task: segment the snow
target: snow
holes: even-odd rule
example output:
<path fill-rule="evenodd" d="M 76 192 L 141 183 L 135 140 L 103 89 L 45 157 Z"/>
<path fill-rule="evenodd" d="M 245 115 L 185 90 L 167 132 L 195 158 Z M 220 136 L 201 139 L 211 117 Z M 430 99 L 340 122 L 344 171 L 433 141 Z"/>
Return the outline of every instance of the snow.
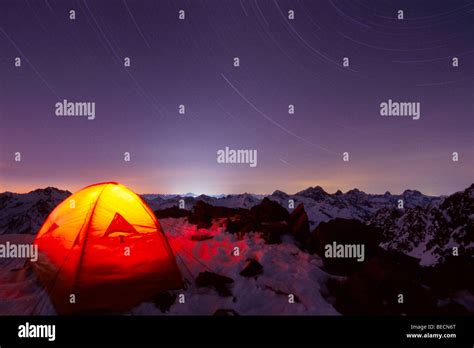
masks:
<path fill-rule="evenodd" d="M 136 315 L 212 315 L 218 309 L 232 309 L 242 315 L 335 315 L 339 314 L 321 294 L 330 275 L 321 270 L 322 260 L 317 256 L 302 252 L 295 245 L 291 237 L 285 237 L 283 244 L 266 245 L 258 233 L 249 233 L 241 238 L 224 231 L 223 220 L 215 220 L 211 228 L 197 230 L 195 225 L 189 224 L 185 218 L 177 219 L 169 218 L 160 220 L 172 248 L 177 255 L 176 260 L 183 276 L 188 282 L 187 290 L 173 291 L 177 294 L 185 294 L 185 304 L 175 303 L 166 314 L 149 302 L 142 303 L 125 314 Z M 38 281 L 35 274 L 23 259 L 5 259 L 0 261 L 0 315 L 26 315 L 30 314 L 51 315 L 56 314 L 48 296 Z M 200 272 L 208 271 L 232 278 L 234 282 L 230 288 L 234 296 L 222 297 L 212 288 L 198 288 L 194 281 Z M 263 273 L 255 279 L 243 277 L 239 273 L 245 265 L 248 258 L 254 258 L 263 265 Z M 0 242 L 32 243 L 34 235 L 0 235 Z M 203 233 L 214 238 L 201 241 L 192 241 L 191 236 Z M 289 303 L 287 294 L 293 294 L 299 302 Z M 239 256 L 234 256 L 233 251 L 236 246 L 241 250 Z"/>
<path fill-rule="evenodd" d="M 258 196 L 246 193 L 242 194 L 222 196 L 209 196 L 205 195 L 195 196 L 179 196 L 175 195 L 171 196 L 155 195 L 149 194 L 141 196 L 153 210 L 166 209 L 175 206 L 179 206 L 181 200 L 185 200 L 185 210 L 192 210 L 197 201 L 200 200 L 205 202 L 214 206 L 219 206 L 231 208 L 244 208 L 248 209 L 261 202 L 261 200 Z"/>
<path fill-rule="evenodd" d="M 294 195 L 287 195 L 281 191 L 277 191 L 267 197 L 277 202 L 291 211 L 288 207 L 288 200 L 291 199 L 295 201 L 295 208 L 298 204 L 303 203 L 309 219 L 312 228 L 317 226 L 319 223 L 328 221 L 335 218 L 356 219 L 356 220 L 365 221 L 379 210 L 383 208 L 396 208 L 398 203 L 398 199 L 403 199 L 405 207 L 425 206 L 431 203 L 438 202 L 439 198 L 435 197 L 426 196 L 416 191 L 406 191 L 401 195 L 394 195 L 386 194 L 382 195 L 374 194 L 367 194 L 356 189 L 351 190 L 346 193 L 342 193 L 328 194 L 319 187 L 309 188 Z"/>
<path fill-rule="evenodd" d="M 178 256 L 177 261 L 183 275 L 191 283 L 186 290 L 176 292 L 185 295 L 185 304 L 175 303 L 166 314 L 185 315 L 211 315 L 218 309 L 233 309 L 240 315 L 335 315 L 340 314 L 323 297 L 320 292 L 329 275 L 320 269 L 323 261 L 318 257 L 302 252 L 294 245 L 294 241 L 288 239 L 281 244 L 267 245 L 257 232 L 248 234 L 242 239 L 224 231 L 221 221 L 216 221 L 210 229 L 196 230 L 196 226 L 189 224 L 183 219 L 162 219 L 161 222 L 171 246 Z M 220 297 L 214 289 L 195 287 L 194 280 L 200 272 L 208 271 L 232 278 L 235 282 L 231 287 L 232 297 Z M 249 258 L 254 258 L 263 265 L 263 273 L 255 279 L 243 277 L 239 274 Z M 163 314 L 159 309 L 149 303 L 143 303 L 132 310 L 130 314 L 139 315 Z M 201 241 L 192 241 L 190 236 L 200 233 L 214 236 L 214 238 Z M 289 303 L 287 294 L 293 294 L 301 302 Z M 241 250 L 239 256 L 234 256 L 233 251 L 236 246 Z"/>
<path fill-rule="evenodd" d="M 427 246 L 428 242 L 433 238 L 427 237 L 417 245 L 411 250 L 404 253 L 408 255 L 420 259 L 419 264 L 424 267 L 435 265 L 439 259 L 439 255 L 433 254 L 434 248 L 428 251 Z"/>
<path fill-rule="evenodd" d="M 38 282 L 34 273 L 28 265 L 28 261 L 24 259 L 19 258 L 15 259 L 0 259 L 0 315 L 23 315 L 38 314 L 43 315 L 56 314 L 47 294 Z M 28 244 L 33 242 L 34 236 L 17 234 L 0 235 L 0 243 L 5 244 L 8 240 L 10 243 L 23 244 Z"/>

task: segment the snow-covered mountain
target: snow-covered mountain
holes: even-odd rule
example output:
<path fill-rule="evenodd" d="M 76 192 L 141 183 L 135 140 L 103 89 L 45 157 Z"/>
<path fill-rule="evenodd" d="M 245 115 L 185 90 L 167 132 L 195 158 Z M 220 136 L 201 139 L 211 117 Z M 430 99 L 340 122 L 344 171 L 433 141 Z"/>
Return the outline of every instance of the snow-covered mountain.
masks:
<path fill-rule="evenodd" d="M 335 218 L 356 219 L 361 221 L 365 221 L 371 217 L 374 213 L 383 208 L 394 208 L 398 206 L 399 200 L 403 200 L 404 207 L 411 208 L 418 206 L 422 206 L 439 201 L 443 198 L 423 195 L 419 191 L 407 190 L 400 195 L 393 195 L 388 192 L 382 195 L 378 194 L 368 194 L 357 189 L 353 189 L 345 193 L 338 191 L 331 195 L 318 185 L 299 192 L 293 195 L 289 195 L 281 191 L 276 191 L 271 195 L 268 198 L 276 201 L 289 210 L 289 200 L 294 200 L 294 207 L 301 203 L 303 203 L 312 227 Z"/>
<path fill-rule="evenodd" d="M 404 210 L 386 207 L 377 211 L 367 222 L 372 225 L 380 227 L 383 232 L 383 242 L 381 246 L 387 249 L 399 251 L 411 256 L 421 259 L 420 264 L 424 266 L 431 266 L 441 261 L 453 253 L 453 247 L 458 247 L 459 255 L 474 255 L 474 184 L 465 190 L 454 194 L 442 200 L 434 200 L 430 204 L 411 207 Z"/>
<path fill-rule="evenodd" d="M 404 208 L 412 208 L 418 206 L 425 206 L 431 203 L 441 201 L 443 197 L 434 197 L 425 195 L 415 190 L 407 190 L 399 195 L 393 195 L 388 192 L 382 195 L 366 193 L 357 189 L 353 189 L 345 193 L 338 191 L 331 195 L 319 186 L 308 188 L 295 194 L 290 194 L 277 190 L 266 197 L 277 202 L 291 212 L 290 199 L 294 202 L 293 207 L 296 208 L 299 204 L 303 203 L 312 227 L 316 227 L 320 223 L 336 218 L 356 219 L 364 222 L 380 209 L 385 208 L 394 208 L 398 206 L 399 200 L 403 200 Z M 204 195 L 193 197 L 185 197 L 177 196 L 167 197 L 159 196 L 150 197 L 150 195 L 142 196 L 154 210 L 164 209 L 179 205 L 180 200 L 185 199 L 185 209 L 192 210 L 198 199 L 212 205 L 233 208 L 243 208 L 248 209 L 260 203 L 265 196 L 246 193 L 236 195 L 227 195 L 223 197 L 215 197 Z"/>
<path fill-rule="evenodd" d="M 201 201 L 216 206 L 220 206 L 232 208 L 244 208 L 248 209 L 257 204 L 262 200 L 259 196 L 247 193 L 242 194 L 210 196 L 206 195 L 192 196 L 183 196 L 177 195 L 173 196 L 151 195 L 142 195 L 142 197 L 149 205 L 153 210 L 157 210 L 169 208 L 176 206 L 180 206 L 180 201 L 184 199 L 184 209 L 189 210 L 193 209 L 197 201 Z"/>
<path fill-rule="evenodd" d="M 336 218 L 356 219 L 364 222 L 371 218 L 377 211 L 383 208 L 392 209 L 397 207 L 399 199 L 403 199 L 405 208 L 414 208 L 418 206 L 425 206 L 432 203 L 440 202 L 443 198 L 426 196 L 417 191 L 407 190 L 400 195 L 393 195 L 388 192 L 382 195 L 368 194 L 356 189 L 343 193 L 339 191 L 333 194 L 329 194 L 320 187 L 315 186 L 291 195 L 278 190 L 266 197 L 272 200 L 278 202 L 290 212 L 294 210 L 289 206 L 289 201 L 293 200 L 295 209 L 302 202 L 309 218 L 311 228 L 315 227 L 320 223 Z M 40 189 L 24 194 L 18 194 L 7 192 L 0 194 L 0 234 L 9 233 L 28 233 L 35 234 L 49 213 L 54 207 L 71 194 L 70 192 L 49 187 L 45 189 Z M 154 211 L 180 206 L 180 202 L 184 199 L 184 209 L 192 211 L 197 201 L 202 201 L 214 206 L 249 209 L 260 203 L 264 196 L 247 193 L 233 195 L 217 196 L 200 195 L 196 196 L 163 195 L 157 194 L 145 194 L 141 196 Z"/>
<path fill-rule="evenodd" d="M 69 191 L 65 191 L 50 187 L 43 189 L 39 189 L 23 194 L 19 194 L 8 192 L 0 193 L 0 234 L 36 234 L 46 218 L 49 214 L 57 205 L 71 194 Z"/>

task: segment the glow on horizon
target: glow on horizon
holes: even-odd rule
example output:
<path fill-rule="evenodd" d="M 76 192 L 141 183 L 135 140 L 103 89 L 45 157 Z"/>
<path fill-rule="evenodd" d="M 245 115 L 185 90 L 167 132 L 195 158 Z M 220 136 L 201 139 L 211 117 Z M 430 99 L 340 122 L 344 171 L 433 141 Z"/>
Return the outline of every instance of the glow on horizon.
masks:
<path fill-rule="evenodd" d="M 388 191 L 393 194 L 399 194 L 408 189 L 417 190 L 426 195 L 437 196 L 448 195 L 466 188 L 471 184 L 469 183 L 463 187 L 448 193 L 440 193 L 434 188 L 425 188 L 424 190 L 414 187 L 406 187 L 398 185 L 399 189 L 396 187 L 379 190 L 372 189 L 367 183 L 371 181 L 369 177 L 364 180 L 357 180 L 347 181 L 339 187 L 334 181 L 324 180 L 315 181 L 311 180 L 290 181 L 268 188 L 259 190 L 254 188 L 258 186 L 252 185 L 254 189 L 242 186 L 241 191 L 235 188 L 228 190 L 219 185 L 223 189 L 210 189 L 202 184 L 191 185 L 187 184 L 181 186 L 177 184 L 166 186 L 159 186 L 155 184 L 148 185 L 132 180 L 99 180 L 87 182 L 81 180 L 81 183 L 72 184 L 65 181 L 52 183 L 51 181 L 41 180 L 35 183 L 29 182 L 7 182 L 3 179 L 0 188 L 0 192 L 28 193 L 37 189 L 43 189 L 47 187 L 54 187 L 61 190 L 66 190 L 74 193 L 87 186 L 97 183 L 107 181 L 116 181 L 126 186 L 139 194 L 155 194 L 184 195 L 188 193 L 192 193 L 198 196 L 202 194 L 204 195 L 239 194 L 247 193 L 259 195 L 268 195 L 272 193 L 276 190 L 280 190 L 289 194 L 293 194 L 311 187 L 320 186 L 328 193 L 332 194 L 339 190 L 345 192 L 355 188 L 370 194 L 382 194 Z"/>

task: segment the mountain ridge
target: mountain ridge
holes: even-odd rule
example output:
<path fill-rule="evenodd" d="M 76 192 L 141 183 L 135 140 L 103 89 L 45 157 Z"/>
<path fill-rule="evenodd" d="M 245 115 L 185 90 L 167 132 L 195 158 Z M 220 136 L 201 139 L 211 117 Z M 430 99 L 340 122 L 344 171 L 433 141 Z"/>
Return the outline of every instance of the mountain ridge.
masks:
<path fill-rule="evenodd" d="M 292 210 L 289 200 L 293 201 L 293 206 L 303 203 L 308 214 L 311 227 L 316 227 L 319 223 L 328 221 L 334 218 L 352 218 L 362 221 L 366 221 L 380 209 L 396 207 L 400 199 L 404 199 L 404 208 L 412 208 L 442 201 L 445 197 L 427 196 L 416 190 L 405 190 L 401 195 L 394 195 L 387 192 L 383 194 L 369 194 L 357 189 L 352 189 L 344 193 L 339 190 L 334 193 L 328 193 L 320 186 L 314 186 L 293 194 L 288 194 L 280 190 L 275 190 L 271 195 L 257 195 L 249 193 L 223 195 L 216 197 L 206 195 L 190 196 L 151 194 L 140 195 L 150 206 L 154 210 L 164 209 L 179 206 L 183 201 L 185 210 L 192 210 L 199 199 L 211 205 L 233 208 L 242 208 L 249 209 L 258 204 L 265 197 L 277 202 L 289 211 Z M 10 192 L 0 193 L 0 234 L 9 233 L 36 233 L 44 220 L 54 207 L 69 196 L 71 192 L 53 187 L 46 187 L 19 194 Z"/>

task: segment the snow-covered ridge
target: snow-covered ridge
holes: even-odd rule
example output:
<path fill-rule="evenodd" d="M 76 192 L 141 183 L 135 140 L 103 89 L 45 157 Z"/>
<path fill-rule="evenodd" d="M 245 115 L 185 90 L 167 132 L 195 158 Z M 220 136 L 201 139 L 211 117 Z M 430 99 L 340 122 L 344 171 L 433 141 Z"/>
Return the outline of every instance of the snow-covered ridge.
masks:
<path fill-rule="evenodd" d="M 399 195 L 393 195 L 388 192 L 384 194 L 368 194 L 357 189 L 353 189 L 345 193 L 338 191 L 331 195 L 319 186 L 315 186 L 299 192 L 293 195 L 289 195 L 281 191 L 275 191 L 269 198 L 278 202 L 283 206 L 288 209 L 288 201 L 292 199 L 295 203 L 295 208 L 298 204 L 303 203 L 312 227 L 316 226 L 321 222 L 325 222 L 335 218 L 357 219 L 355 220 L 365 221 L 381 208 L 398 208 L 399 200 L 403 200 L 403 204 L 405 208 L 410 208 L 418 206 L 424 206 L 441 201 L 444 197 L 436 197 L 424 195 L 417 191 L 407 190 Z"/>
<path fill-rule="evenodd" d="M 45 219 L 54 208 L 72 193 L 51 187 L 43 189 L 39 189 L 23 194 L 19 194 L 8 192 L 0 193 L 0 234 L 10 233 L 29 234 L 36 234 L 43 223 Z"/>
<path fill-rule="evenodd" d="M 277 190 L 266 197 L 277 202 L 290 211 L 289 200 L 294 201 L 294 207 L 303 202 L 312 227 L 335 218 L 355 219 L 365 221 L 381 208 L 395 208 L 399 200 L 403 199 L 405 208 L 412 208 L 418 206 L 425 206 L 429 204 L 442 201 L 443 197 L 432 197 L 424 195 L 417 191 L 407 190 L 400 195 L 393 195 L 388 192 L 382 195 L 368 194 L 356 189 L 343 193 L 339 191 L 333 194 L 329 194 L 320 187 L 315 186 L 291 195 Z M 72 193 L 55 188 L 49 187 L 44 189 L 39 189 L 23 194 L 19 194 L 8 192 L 0 193 L 0 234 L 9 233 L 28 233 L 35 234 L 52 209 Z M 212 196 L 202 195 L 197 196 L 190 193 L 182 196 L 176 195 L 146 194 L 141 196 L 154 211 L 180 205 L 180 200 L 184 200 L 184 208 L 192 211 L 196 202 L 200 200 L 212 205 L 233 208 L 243 208 L 248 209 L 260 203 L 265 196 L 246 193 L 241 194 Z"/>
<path fill-rule="evenodd" d="M 405 208 L 412 208 L 418 206 L 423 206 L 442 201 L 444 197 L 427 196 L 415 190 L 405 190 L 402 194 L 394 195 L 388 192 L 384 194 L 368 194 L 357 189 L 353 189 L 345 193 L 338 191 L 332 195 L 319 186 L 309 188 L 294 194 L 288 194 L 279 190 L 274 191 L 271 195 L 263 196 L 246 193 L 235 195 L 228 195 L 221 197 L 215 197 L 204 195 L 193 197 L 170 196 L 156 195 L 152 196 L 148 195 L 142 196 L 154 210 L 164 209 L 179 205 L 180 200 L 184 200 L 186 210 L 192 210 L 196 202 L 200 200 L 212 205 L 233 208 L 243 208 L 248 209 L 259 203 L 265 197 L 277 202 L 291 212 L 290 199 L 294 202 L 293 208 L 303 202 L 312 227 L 316 226 L 321 222 L 325 222 L 335 218 L 355 219 L 365 221 L 381 208 L 396 208 L 402 199 Z"/>
<path fill-rule="evenodd" d="M 457 247 L 460 255 L 474 255 L 474 184 L 465 190 L 454 194 L 442 200 L 434 201 L 430 204 L 412 207 L 402 210 L 385 208 L 378 210 L 366 223 L 382 228 L 384 236 L 384 242 L 380 245 L 387 249 L 400 251 L 408 255 L 419 258 L 421 266 L 431 266 L 440 262 L 453 253 L 453 247 Z"/>

